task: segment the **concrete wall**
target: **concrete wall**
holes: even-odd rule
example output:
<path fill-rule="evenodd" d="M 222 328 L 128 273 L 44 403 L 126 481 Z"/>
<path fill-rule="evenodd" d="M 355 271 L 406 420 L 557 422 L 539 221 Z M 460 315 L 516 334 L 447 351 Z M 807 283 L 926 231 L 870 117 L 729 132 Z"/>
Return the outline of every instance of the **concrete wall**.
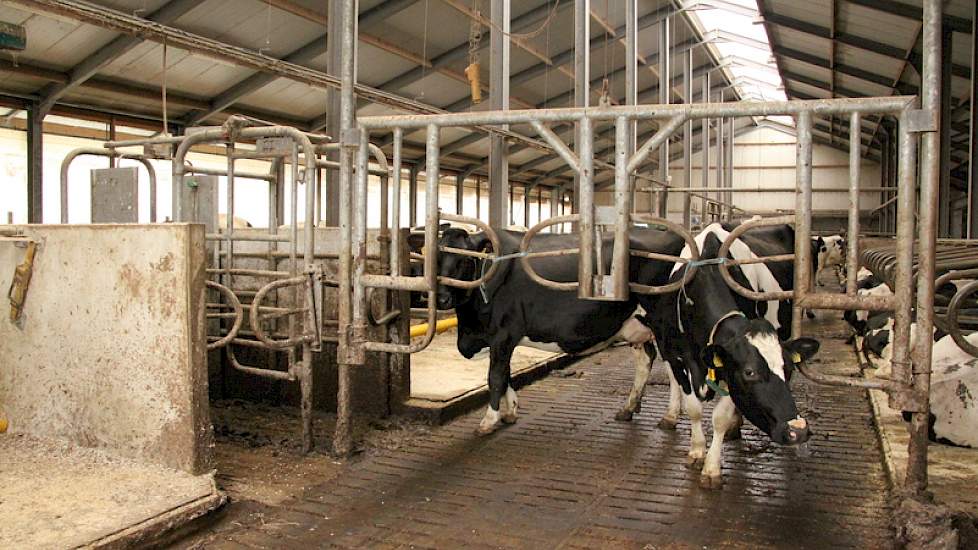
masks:
<path fill-rule="evenodd" d="M 196 473 L 210 469 L 211 430 L 208 411 L 202 297 L 204 274 L 203 225 L 168 224 L 164 225 L 66 225 L 2 226 L 3 234 L 20 233 L 40 243 L 20 327 L 9 321 L 7 308 L 3 306 L 0 333 L 0 402 L 8 414 L 11 431 L 64 439 L 85 447 L 97 447 L 138 460 Z M 0 287 L 8 289 L 15 266 L 23 261 L 24 251 L 12 241 L 0 239 Z"/>
<path fill-rule="evenodd" d="M 796 182 L 796 136 L 767 127 L 758 127 L 735 137 L 733 188 L 795 187 Z M 848 190 L 849 154 L 816 142 L 813 146 L 813 181 L 815 187 Z M 733 203 L 753 214 L 777 215 L 779 211 L 794 212 L 794 194 L 781 192 L 743 192 L 733 194 Z M 840 211 L 848 208 L 848 193 L 814 193 L 813 208 L 819 217 L 818 211 Z M 861 185 L 865 187 L 881 186 L 880 166 L 875 161 L 862 160 Z M 669 220 L 682 221 L 683 194 L 671 193 L 669 197 Z M 692 187 L 702 187 L 701 153 L 697 151 L 692 158 Z M 880 205 L 880 194 L 876 192 L 862 193 L 860 207 L 866 211 Z M 674 186 L 684 186 L 684 174 L 681 161 L 676 161 L 671 164 L 670 175 Z M 608 191 L 598 192 L 595 200 L 599 204 L 613 204 L 613 194 Z M 641 193 L 636 200 L 640 209 L 648 209 L 648 194 Z M 700 210 L 700 200 L 694 197 L 692 204 L 695 220 Z M 715 169 L 709 172 L 709 186 L 716 186 Z M 715 148 L 710 151 L 711 167 L 716 165 Z"/>

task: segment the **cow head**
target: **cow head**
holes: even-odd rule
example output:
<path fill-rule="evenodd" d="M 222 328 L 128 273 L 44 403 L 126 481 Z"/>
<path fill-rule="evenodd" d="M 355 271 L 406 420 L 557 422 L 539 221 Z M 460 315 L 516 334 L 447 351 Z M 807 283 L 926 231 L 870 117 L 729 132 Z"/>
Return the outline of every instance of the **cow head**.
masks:
<path fill-rule="evenodd" d="M 724 342 L 710 345 L 703 350 L 701 359 L 704 365 L 711 368 L 716 378 L 725 382 L 731 397 L 739 410 L 744 416 L 779 444 L 792 445 L 804 443 L 810 436 L 807 423 L 800 415 L 788 385 L 792 372 L 797 365 L 813 356 L 819 350 L 819 343 L 814 339 L 800 338 L 785 342 L 779 341 L 776 331 L 768 321 L 761 319 L 748 321 L 746 327 Z"/>
<path fill-rule="evenodd" d="M 439 252 L 438 257 L 438 264 L 437 271 L 439 276 L 469 281 L 474 280 L 480 276 L 481 263 L 477 258 L 448 252 Z M 462 229 L 443 226 L 438 246 L 484 252 L 491 249 L 491 242 L 486 234 L 480 233 L 471 234 Z M 446 310 L 455 308 L 458 304 L 466 299 L 468 291 L 440 284 L 437 288 L 437 303 L 438 309 Z M 409 238 L 409 245 L 418 246 L 418 239 L 423 246 L 424 234 L 412 234 Z"/>

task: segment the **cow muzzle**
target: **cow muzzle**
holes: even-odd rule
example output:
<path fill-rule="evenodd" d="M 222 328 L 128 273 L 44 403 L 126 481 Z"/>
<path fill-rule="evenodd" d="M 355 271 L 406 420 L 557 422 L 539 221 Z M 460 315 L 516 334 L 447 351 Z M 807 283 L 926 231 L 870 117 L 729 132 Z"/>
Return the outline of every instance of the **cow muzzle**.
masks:
<path fill-rule="evenodd" d="M 798 417 L 785 423 L 785 434 L 786 444 L 791 445 L 799 445 L 807 442 L 810 436 L 810 432 L 808 427 L 807 422 L 804 418 Z"/>

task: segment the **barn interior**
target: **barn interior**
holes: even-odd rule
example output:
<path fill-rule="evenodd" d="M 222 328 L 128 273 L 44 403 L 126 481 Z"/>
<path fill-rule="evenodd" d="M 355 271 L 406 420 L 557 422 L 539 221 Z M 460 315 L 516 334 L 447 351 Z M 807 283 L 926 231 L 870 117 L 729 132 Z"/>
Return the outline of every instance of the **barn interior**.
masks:
<path fill-rule="evenodd" d="M 217 548 L 360 547 L 892 547 L 928 543 L 944 548 L 978 546 L 978 427 L 973 393 L 978 392 L 978 164 L 972 163 L 977 131 L 978 6 L 965 0 L 272 0 L 7 0 L 0 5 L 0 285 L 8 289 L 0 345 L 0 548 L 132 547 Z M 629 279 L 629 261 L 656 260 L 721 272 L 791 265 L 791 288 L 747 288 L 726 275 L 731 292 L 755 300 L 791 300 L 790 336 L 819 339 L 821 351 L 790 380 L 791 391 L 813 430 L 804 449 L 779 446 L 751 422 L 723 449 L 723 487 L 708 486 L 686 462 L 692 424 L 687 411 L 671 431 L 660 423 L 670 400 L 670 367 L 660 354 L 651 364 L 644 404 L 627 423 L 615 417 L 635 383 L 635 354 L 625 345 L 579 356 L 552 345 L 517 346 L 508 368 L 520 399 L 520 420 L 489 435 L 476 434 L 490 398 L 490 352 L 467 358 L 458 350 L 468 327 L 437 301 L 444 289 L 483 298 L 508 268 L 526 270 L 556 258 L 572 264 L 576 280 L 532 279 L 573 299 L 611 303 L 686 291 Z M 734 255 L 744 233 L 787 224 L 794 236 L 785 254 Z M 691 257 L 630 249 L 630 235 L 649 228 L 683 238 Z M 448 225 L 486 236 L 491 248 L 467 251 L 438 244 Z M 714 231 L 731 253 L 728 261 L 699 261 L 702 232 Z M 474 259 L 475 272 L 460 280 L 441 270 L 452 257 Z M 564 238 L 558 249 L 533 246 L 549 235 Z M 523 242 L 503 255 L 503 232 Z"/>

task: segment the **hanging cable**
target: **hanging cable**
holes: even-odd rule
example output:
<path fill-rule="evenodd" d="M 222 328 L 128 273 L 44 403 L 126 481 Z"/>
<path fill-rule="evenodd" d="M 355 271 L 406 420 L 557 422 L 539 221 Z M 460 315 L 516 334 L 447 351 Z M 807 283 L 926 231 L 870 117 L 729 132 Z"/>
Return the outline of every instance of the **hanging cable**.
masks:
<path fill-rule="evenodd" d="M 486 20 L 491 28 L 503 33 L 503 35 L 513 39 L 524 40 L 528 40 L 539 36 L 542 32 L 548 28 L 555 17 L 561 0 L 557 0 L 547 17 L 538 28 L 526 33 L 514 33 L 505 31 L 490 20 Z"/>
<path fill-rule="evenodd" d="M 428 34 L 429 10 L 429 1 L 425 0 L 424 13 L 423 39 L 422 62 L 422 69 L 421 82 L 423 82 L 426 75 L 426 71 L 428 64 L 427 52 Z M 416 102 L 424 99 L 425 95 L 424 90 L 424 86 L 422 83 L 420 94 L 414 98 Z"/>
<path fill-rule="evenodd" d="M 481 79 L 479 57 L 479 48 L 482 38 L 482 25 L 479 21 L 480 11 L 478 5 L 478 0 L 473 0 L 472 11 L 477 15 L 470 20 L 469 39 L 469 48 L 468 53 L 469 63 L 464 72 L 470 84 L 472 104 L 479 104 L 482 100 Z"/>

